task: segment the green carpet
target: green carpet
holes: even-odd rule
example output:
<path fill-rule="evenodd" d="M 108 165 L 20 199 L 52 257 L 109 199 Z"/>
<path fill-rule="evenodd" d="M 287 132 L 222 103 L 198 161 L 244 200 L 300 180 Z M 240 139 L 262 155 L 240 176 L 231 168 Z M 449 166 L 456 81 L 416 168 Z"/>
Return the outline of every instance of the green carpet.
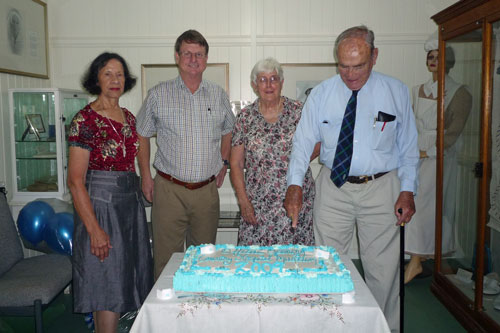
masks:
<path fill-rule="evenodd" d="M 451 332 L 458 333 L 466 331 L 455 319 L 452 315 L 432 293 L 429 288 L 433 277 L 418 279 L 414 279 L 407 284 L 405 290 L 405 333 L 436 332 Z"/>

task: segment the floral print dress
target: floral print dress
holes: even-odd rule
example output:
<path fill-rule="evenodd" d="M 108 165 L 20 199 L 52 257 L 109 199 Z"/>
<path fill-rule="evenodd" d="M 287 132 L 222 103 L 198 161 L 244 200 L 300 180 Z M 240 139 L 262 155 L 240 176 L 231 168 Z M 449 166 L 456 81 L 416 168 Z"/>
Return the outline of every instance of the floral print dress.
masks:
<path fill-rule="evenodd" d="M 238 117 L 233 131 L 232 146 L 244 145 L 246 193 L 254 208 L 257 224 L 253 225 L 241 219 L 239 228 L 238 245 L 257 245 L 266 246 L 276 244 L 293 244 L 314 245 L 313 223 L 312 216 L 315 190 L 313 177 L 310 168 L 306 173 L 303 186 L 303 206 L 299 216 L 298 228 L 294 232 L 291 227 L 291 219 L 287 217 L 285 209 L 283 205 L 287 188 L 286 177 L 294 132 L 301 116 L 302 104 L 297 101 L 284 97 L 283 111 L 276 123 L 268 123 L 259 111 L 259 100 L 242 110 Z"/>

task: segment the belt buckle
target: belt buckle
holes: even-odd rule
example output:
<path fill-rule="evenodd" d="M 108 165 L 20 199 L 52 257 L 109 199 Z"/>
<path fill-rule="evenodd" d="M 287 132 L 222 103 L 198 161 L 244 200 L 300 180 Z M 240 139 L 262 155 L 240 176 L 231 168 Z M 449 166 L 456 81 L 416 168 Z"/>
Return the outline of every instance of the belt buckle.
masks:
<path fill-rule="evenodd" d="M 360 176 L 360 181 L 361 179 L 363 180 L 363 184 L 367 184 L 370 179 L 370 177 L 366 175 L 362 175 L 364 176 Z"/>

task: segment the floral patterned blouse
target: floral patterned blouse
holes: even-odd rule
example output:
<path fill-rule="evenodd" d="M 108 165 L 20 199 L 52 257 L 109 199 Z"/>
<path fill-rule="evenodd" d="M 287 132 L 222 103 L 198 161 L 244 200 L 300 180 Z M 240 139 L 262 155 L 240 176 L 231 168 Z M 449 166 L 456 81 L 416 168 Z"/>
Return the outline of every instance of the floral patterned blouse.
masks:
<path fill-rule="evenodd" d="M 126 124 L 122 124 L 99 114 L 93 110 L 89 103 L 74 116 L 70 126 L 68 142 L 70 146 L 74 146 L 89 150 L 90 154 L 88 170 L 93 170 L 116 171 L 130 171 L 135 172 L 135 159 L 138 149 L 138 138 L 136 130 L 135 116 L 131 112 L 124 108 L 122 110 L 126 120 Z M 125 153 L 123 149 L 125 146 Z"/>
<path fill-rule="evenodd" d="M 252 225 L 241 218 L 238 240 L 238 245 L 257 245 L 266 246 L 276 244 L 291 244 L 314 245 L 314 239 L 312 223 L 312 209 L 315 192 L 313 177 L 310 168 L 306 173 L 303 186 L 303 206 L 299 216 L 299 221 L 296 231 L 291 230 L 291 220 L 287 216 L 283 204 L 287 187 L 286 177 L 294 132 L 301 116 L 302 106 L 300 102 L 284 97 L 283 110 L 276 123 L 268 123 L 259 111 L 259 99 L 241 111 L 237 118 L 232 137 L 232 146 L 243 145 L 245 162 L 245 186 L 248 197 L 252 203 L 257 221 L 257 225 Z"/>

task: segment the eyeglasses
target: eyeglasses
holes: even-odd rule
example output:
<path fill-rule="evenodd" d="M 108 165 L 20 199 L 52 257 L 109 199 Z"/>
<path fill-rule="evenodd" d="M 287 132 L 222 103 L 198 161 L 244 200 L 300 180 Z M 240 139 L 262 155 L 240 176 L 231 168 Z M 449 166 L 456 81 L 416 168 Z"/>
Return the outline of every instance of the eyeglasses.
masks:
<path fill-rule="evenodd" d="M 438 60 L 438 57 L 440 56 L 436 55 L 431 55 L 431 54 L 427 56 L 427 60 L 429 61 Z"/>
<path fill-rule="evenodd" d="M 181 51 L 179 53 L 181 57 L 187 59 L 191 59 L 193 55 L 194 55 L 197 60 L 202 59 L 207 55 L 201 52 L 193 53 L 189 51 Z"/>
<path fill-rule="evenodd" d="M 265 76 L 257 77 L 257 83 L 264 86 L 265 85 L 269 82 L 271 85 L 275 85 L 281 82 L 281 78 L 277 75 L 272 75 L 274 76 L 269 77 L 269 79 L 266 77 Z"/>

